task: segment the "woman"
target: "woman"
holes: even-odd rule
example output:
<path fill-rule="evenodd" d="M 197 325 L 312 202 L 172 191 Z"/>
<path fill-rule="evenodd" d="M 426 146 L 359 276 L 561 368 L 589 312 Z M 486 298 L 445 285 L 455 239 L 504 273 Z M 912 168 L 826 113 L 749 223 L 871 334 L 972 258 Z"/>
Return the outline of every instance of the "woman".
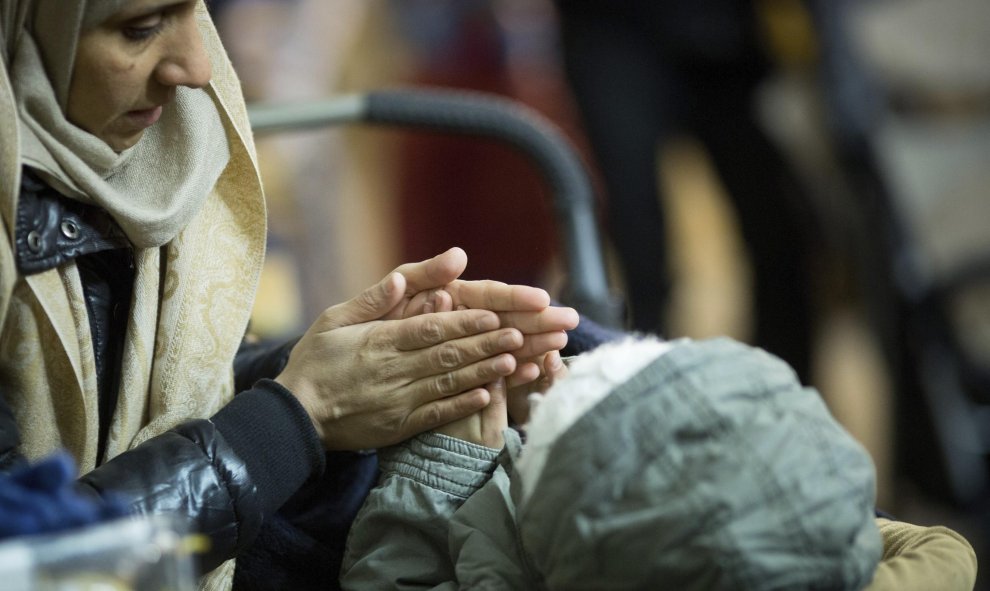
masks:
<path fill-rule="evenodd" d="M 234 557 L 254 539 L 263 521 L 324 469 L 324 450 L 378 447 L 471 414 L 490 401 L 484 385 L 506 375 L 513 385 L 536 379 L 540 369 L 531 362 L 563 346 L 577 319 L 573 310 L 552 307 L 542 290 L 493 282 L 456 282 L 467 261 L 457 248 L 428 261 L 403 266 L 352 301 L 327 309 L 300 340 L 271 350 L 239 350 L 263 258 L 266 212 L 240 88 L 200 0 L 0 0 L 0 218 L 0 461 L 3 468 L 67 447 L 84 472 L 81 482 L 98 494 L 111 489 L 130 495 L 135 510 L 183 512 L 214 541 L 204 566 L 213 570 L 205 585 L 220 588 L 230 584 Z M 248 389 L 235 397 L 235 383 Z"/>

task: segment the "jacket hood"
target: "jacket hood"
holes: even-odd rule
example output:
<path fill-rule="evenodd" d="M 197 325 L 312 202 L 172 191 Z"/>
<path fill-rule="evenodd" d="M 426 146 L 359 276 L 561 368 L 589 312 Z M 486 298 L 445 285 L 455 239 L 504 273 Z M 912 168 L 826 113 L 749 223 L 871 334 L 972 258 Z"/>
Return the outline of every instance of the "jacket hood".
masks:
<path fill-rule="evenodd" d="M 801 387 L 790 367 L 761 350 L 724 340 L 679 343 L 613 391 L 566 430 L 553 445 L 531 496 L 523 502 L 519 487 L 514 489 L 522 547 L 549 589 L 761 589 L 860 589 L 869 583 L 882 553 L 881 539 L 874 524 L 875 474 L 869 455 L 831 416 L 817 392 Z M 620 348 L 597 356 L 602 366 L 625 362 Z"/>

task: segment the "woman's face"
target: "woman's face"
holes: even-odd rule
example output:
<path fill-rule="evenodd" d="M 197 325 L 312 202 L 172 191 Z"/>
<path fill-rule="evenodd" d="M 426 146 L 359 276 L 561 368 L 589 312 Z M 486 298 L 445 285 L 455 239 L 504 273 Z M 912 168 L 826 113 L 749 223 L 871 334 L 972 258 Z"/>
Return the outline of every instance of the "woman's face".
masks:
<path fill-rule="evenodd" d="M 106 142 L 112 149 L 119 152 L 136 144 L 146 129 L 155 123 L 161 115 L 163 105 L 172 100 L 177 86 L 202 87 L 209 82 L 211 75 L 210 63 L 196 25 L 194 0 L 132 0 L 122 10 L 98 26 L 82 33 L 79 40 L 69 91 L 67 110 L 68 120 Z"/>

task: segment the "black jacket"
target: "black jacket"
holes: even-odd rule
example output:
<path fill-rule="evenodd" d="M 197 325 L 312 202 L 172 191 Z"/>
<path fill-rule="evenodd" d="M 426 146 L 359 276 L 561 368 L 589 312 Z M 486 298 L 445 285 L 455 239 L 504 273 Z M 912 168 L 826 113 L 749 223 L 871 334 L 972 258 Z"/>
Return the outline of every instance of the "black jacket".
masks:
<path fill-rule="evenodd" d="M 271 380 L 282 368 L 295 341 L 279 345 L 243 345 L 234 360 L 235 382 L 240 393 L 213 417 L 189 421 L 108 461 L 80 478 L 80 486 L 98 495 L 110 490 L 129 499 L 135 512 L 170 512 L 186 516 L 194 530 L 210 535 L 211 549 L 200 564 L 207 571 L 250 545 L 267 519 L 307 482 L 322 474 L 326 456 L 308 416 L 292 394 Z M 100 209 L 66 199 L 25 170 L 18 207 L 15 237 L 18 272 L 23 275 L 38 273 L 75 260 L 80 271 L 93 339 L 99 391 L 100 453 L 101 459 L 108 427 L 116 404 L 122 347 L 134 277 L 130 244 L 111 218 Z M 18 449 L 20 438 L 10 409 L 2 397 L 4 384 L 0 381 L 0 470 L 24 463 Z"/>

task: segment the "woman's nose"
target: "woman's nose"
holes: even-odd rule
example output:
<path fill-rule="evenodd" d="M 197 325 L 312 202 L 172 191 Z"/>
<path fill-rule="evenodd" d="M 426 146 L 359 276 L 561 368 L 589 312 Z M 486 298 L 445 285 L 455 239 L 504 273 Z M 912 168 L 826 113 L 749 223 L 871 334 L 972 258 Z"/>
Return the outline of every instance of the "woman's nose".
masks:
<path fill-rule="evenodd" d="M 194 18 L 186 18 L 181 21 L 180 25 L 174 29 L 166 51 L 156 69 L 156 77 L 161 84 L 172 87 L 183 86 L 194 88 L 204 87 L 210 80 L 212 75 L 211 65 L 205 47 Z"/>

